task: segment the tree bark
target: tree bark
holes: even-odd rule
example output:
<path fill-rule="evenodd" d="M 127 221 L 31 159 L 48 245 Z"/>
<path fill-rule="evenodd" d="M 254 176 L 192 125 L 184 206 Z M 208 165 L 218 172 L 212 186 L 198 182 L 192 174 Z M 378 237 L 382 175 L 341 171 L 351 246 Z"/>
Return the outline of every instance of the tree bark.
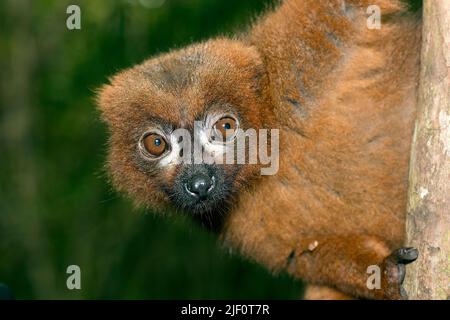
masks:
<path fill-rule="evenodd" d="M 407 231 L 407 239 L 408 245 L 418 248 L 420 253 L 419 259 L 415 263 L 408 267 L 407 277 L 405 281 L 405 287 L 411 299 L 450 299 L 450 293 L 450 0 L 425 0 L 423 10 L 423 40 L 421 56 L 421 69 L 418 102 L 418 110 L 412 149 L 408 198 Z"/>

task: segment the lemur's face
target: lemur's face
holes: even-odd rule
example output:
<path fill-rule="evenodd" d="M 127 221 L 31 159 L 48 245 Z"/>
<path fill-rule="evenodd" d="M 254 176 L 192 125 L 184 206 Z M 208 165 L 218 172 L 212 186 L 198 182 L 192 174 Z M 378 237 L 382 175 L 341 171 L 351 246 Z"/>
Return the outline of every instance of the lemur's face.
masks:
<path fill-rule="evenodd" d="M 234 202 L 235 196 L 243 186 L 247 186 L 259 175 L 258 164 L 231 164 L 223 159 L 226 151 L 235 148 L 237 131 L 251 128 L 257 130 L 263 127 L 266 121 L 263 92 L 264 71 L 258 57 L 251 48 L 247 48 L 236 42 L 219 40 L 205 45 L 200 45 L 178 52 L 156 58 L 120 73 L 112 78 L 111 83 L 101 90 L 98 101 L 103 117 L 108 124 L 111 132 L 108 164 L 115 185 L 119 190 L 127 193 L 140 204 L 152 208 L 157 208 L 169 204 L 198 215 L 207 212 L 222 212 Z"/>

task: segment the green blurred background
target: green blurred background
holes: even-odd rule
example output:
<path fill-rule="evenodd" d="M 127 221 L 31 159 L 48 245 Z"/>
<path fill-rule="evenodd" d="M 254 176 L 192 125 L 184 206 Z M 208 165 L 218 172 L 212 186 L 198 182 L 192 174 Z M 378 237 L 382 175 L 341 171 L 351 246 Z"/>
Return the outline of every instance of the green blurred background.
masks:
<path fill-rule="evenodd" d="M 301 284 L 283 275 L 273 276 L 259 266 L 229 253 L 218 245 L 215 237 L 184 218 L 161 218 L 151 212 L 133 209 L 131 203 L 114 192 L 108 184 L 103 168 L 106 151 L 107 129 L 99 120 L 94 101 L 94 91 L 111 75 L 121 69 L 142 61 L 154 54 L 220 34 L 228 34 L 243 28 L 270 4 L 272 0 L 86 0 L 82 1 L 40 0 L 1 0 L 0 5 L 0 249 L 0 281 L 10 286 L 18 299 L 144 299 L 201 298 L 210 299 L 233 298 L 298 298 L 301 294 Z M 66 268 L 71 264 L 80 265 L 82 273 L 82 290 L 68 290 L 66 286 Z M 66 25 L 66 9 L 72 3 L 81 7 L 81 30 L 67 30 Z"/>

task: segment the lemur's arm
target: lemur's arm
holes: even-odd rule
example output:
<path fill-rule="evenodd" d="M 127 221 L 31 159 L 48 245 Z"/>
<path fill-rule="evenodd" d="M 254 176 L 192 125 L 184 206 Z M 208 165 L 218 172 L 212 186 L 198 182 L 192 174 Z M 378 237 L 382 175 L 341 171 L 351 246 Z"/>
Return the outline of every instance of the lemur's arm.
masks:
<path fill-rule="evenodd" d="M 302 240 L 299 244 L 296 251 L 292 253 L 288 268 L 289 273 L 312 283 L 328 285 L 333 284 L 335 288 L 352 296 L 376 299 L 403 299 L 408 298 L 401 286 L 405 273 L 405 265 L 414 261 L 418 256 L 417 250 L 408 248 L 400 249 L 392 253 L 382 240 L 366 235 L 357 235 L 353 236 L 328 236 L 311 238 Z M 380 288 L 372 288 L 367 285 L 367 281 L 372 272 L 371 265 L 379 268 Z"/>

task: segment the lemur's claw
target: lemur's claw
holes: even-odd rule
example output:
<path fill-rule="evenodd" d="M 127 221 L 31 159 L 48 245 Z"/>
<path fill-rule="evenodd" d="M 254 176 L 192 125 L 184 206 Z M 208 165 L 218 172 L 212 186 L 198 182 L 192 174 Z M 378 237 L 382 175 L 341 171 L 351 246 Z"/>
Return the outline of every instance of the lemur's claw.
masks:
<path fill-rule="evenodd" d="M 394 299 L 400 299 L 407 300 L 408 296 L 405 289 L 402 286 L 405 278 L 406 272 L 406 265 L 412 263 L 417 259 L 419 254 L 417 249 L 408 247 L 409 248 L 401 248 L 396 250 L 389 256 L 385 260 L 385 265 L 386 287 L 387 298 Z"/>
<path fill-rule="evenodd" d="M 394 261 L 395 262 L 403 264 L 409 264 L 412 262 L 416 261 L 416 260 L 419 255 L 419 251 L 415 248 L 401 248 L 396 250 L 388 257 Z"/>

